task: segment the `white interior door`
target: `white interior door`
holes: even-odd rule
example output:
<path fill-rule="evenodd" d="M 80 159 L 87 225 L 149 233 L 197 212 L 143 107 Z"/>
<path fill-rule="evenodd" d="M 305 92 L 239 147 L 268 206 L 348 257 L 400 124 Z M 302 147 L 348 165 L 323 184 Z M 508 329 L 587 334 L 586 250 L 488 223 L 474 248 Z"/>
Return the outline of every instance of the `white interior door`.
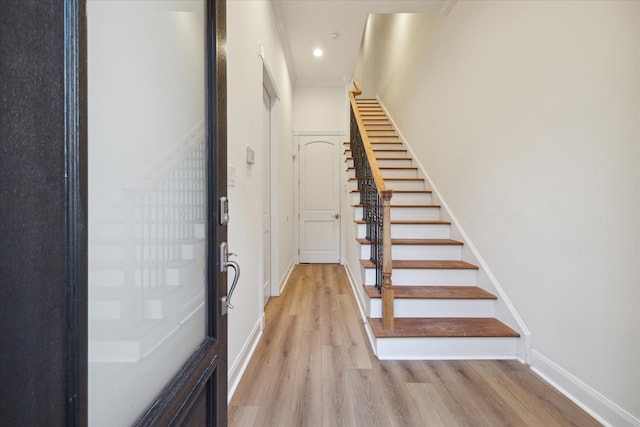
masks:
<path fill-rule="evenodd" d="M 266 305 L 271 296 L 270 275 L 271 277 L 271 178 L 271 163 L 270 159 L 271 147 L 271 99 L 267 89 L 263 87 L 263 161 L 262 183 L 263 187 L 263 212 L 262 216 L 263 234 L 263 255 L 262 259 L 263 269 L 263 305 Z"/>
<path fill-rule="evenodd" d="M 299 181 L 300 189 L 300 220 L 299 224 L 300 248 L 300 262 L 307 263 L 340 263 L 340 203 L 339 140 L 338 136 L 300 136 L 300 145 Z"/>

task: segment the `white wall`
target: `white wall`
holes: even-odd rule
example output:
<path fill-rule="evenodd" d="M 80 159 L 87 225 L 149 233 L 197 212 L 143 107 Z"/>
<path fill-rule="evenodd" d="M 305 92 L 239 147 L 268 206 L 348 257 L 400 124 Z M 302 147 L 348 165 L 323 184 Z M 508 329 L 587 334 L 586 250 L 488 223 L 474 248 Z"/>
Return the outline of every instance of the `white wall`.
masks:
<path fill-rule="evenodd" d="M 336 87 L 318 87 L 296 86 L 293 93 L 293 98 L 294 108 L 293 113 L 294 129 L 299 131 L 340 130 L 344 131 L 346 136 L 348 124 L 348 113 L 344 86 Z"/>
<path fill-rule="evenodd" d="M 293 232 L 293 166 L 292 93 L 291 84 L 270 1 L 227 1 L 228 108 L 228 163 L 235 168 L 235 185 L 228 189 L 230 204 L 229 245 L 231 250 L 237 253 L 242 273 L 233 301 L 235 308 L 229 312 L 229 364 L 232 384 L 236 379 L 254 338 L 259 330 L 263 312 L 260 295 L 261 273 L 262 173 L 261 168 L 263 156 L 262 148 L 263 88 L 262 61 L 259 56 L 259 46 L 263 46 L 266 61 L 278 90 L 280 98 L 272 107 L 272 139 L 273 201 L 272 216 L 277 219 L 278 225 L 272 232 L 273 238 L 277 240 L 277 252 L 272 254 L 278 267 L 277 276 L 283 280 L 294 259 Z M 246 146 L 251 146 L 255 151 L 255 165 L 245 163 Z"/>
<path fill-rule="evenodd" d="M 640 425 L 640 128 L 640 3 L 620 1 L 482 1 L 458 1 L 448 17 L 377 16 L 369 25 L 355 74 L 367 96 L 378 96 L 390 112 L 427 171 L 531 332 L 531 364 L 614 425 Z"/>

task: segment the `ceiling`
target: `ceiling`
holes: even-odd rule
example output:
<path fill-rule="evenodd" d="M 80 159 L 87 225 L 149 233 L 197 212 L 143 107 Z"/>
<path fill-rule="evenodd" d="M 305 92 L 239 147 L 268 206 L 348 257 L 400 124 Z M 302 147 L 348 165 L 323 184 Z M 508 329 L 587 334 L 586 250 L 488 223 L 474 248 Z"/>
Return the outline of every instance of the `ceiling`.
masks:
<path fill-rule="evenodd" d="M 354 69 L 367 17 L 371 13 L 437 13 L 446 15 L 456 0 L 285 0 L 271 0 L 278 25 L 282 38 L 291 76 L 295 86 L 340 86 L 350 80 Z M 321 48 L 325 54 L 318 59 L 312 55 L 315 48 Z M 334 40 L 330 39 L 331 32 L 337 35 Z"/>

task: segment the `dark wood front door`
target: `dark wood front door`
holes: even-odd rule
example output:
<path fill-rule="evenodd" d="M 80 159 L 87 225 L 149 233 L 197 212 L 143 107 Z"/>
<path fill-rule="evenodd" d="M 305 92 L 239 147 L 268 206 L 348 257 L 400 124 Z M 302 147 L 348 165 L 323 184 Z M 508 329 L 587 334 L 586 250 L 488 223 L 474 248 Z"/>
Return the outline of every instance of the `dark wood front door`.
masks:
<path fill-rule="evenodd" d="M 218 247 L 226 240 L 226 225 L 219 223 L 219 198 L 226 195 L 226 77 L 224 0 L 178 0 L 110 2 L 86 0 L 12 0 L 5 3 L 0 18 L 0 216 L 0 370 L 0 412 L 3 425 L 115 425 L 91 407 L 92 390 L 104 390 L 109 398 L 135 384 L 156 384 L 150 399 L 137 401 L 125 425 L 227 425 L 226 317 L 221 313 L 220 300 L 226 293 L 227 273 L 220 271 Z M 92 20 L 92 7 L 116 3 L 137 9 L 120 15 L 124 20 L 143 15 L 142 7 L 155 8 L 155 22 L 128 21 L 129 38 L 125 38 L 117 21 Z M 152 87 L 158 76 L 176 75 L 181 72 L 200 74 L 202 91 L 189 96 L 180 90 L 194 81 L 162 81 L 163 95 Z M 161 142 L 152 152 L 152 168 L 127 171 L 128 158 L 140 156 L 139 145 Z M 144 369 L 128 371 L 135 363 L 161 360 L 158 350 L 166 342 L 175 368 L 143 363 Z M 106 135 L 118 137 L 106 142 L 115 145 L 128 137 L 132 142 L 120 153 L 108 149 L 100 152 L 98 139 Z M 115 174 L 92 188 L 92 174 L 106 164 Z M 92 25 L 106 29 L 114 26 L 115 34 L 104 39 L 91 39 Z M 189 329 L 201 333 L 186 344 L 175 331 Z M 131 383 L 120 386 L 113 380 L 124 372 L 131 372 Z M 111 406 L 109 415 L 121 413 L 134 403 L 134 395 L 124 406 Z M 94 57 L 107 41 L 116 43 L 105 57 Z M 150 64 L 153 41 L 165 43 L 155 49 L 160 63 Z M 193 101 L 194 109 L 181 110 L 175 100 Z M 123 318 L 142 320 L 133 328 L 123 325 Z M 125 51 L 128 55 L 124 64 L 115 59 Z M 101 74 L 110 84 L 94 84 Z M 191 206 L 197 206 L 202 215 L 193 217 Z M 195 19 L 194 8 L 201 8 L 201 20 Z M 196 109 L 202 116 L 201 123 L 193 119 Z M 177 252 L 164 248 L 169 240 Z M 178 289 L 190 290 L 176 299 Z M 109 209 L 113 217 L 100 221 Z M 182 63 L 170 60 L 182 54 Z M 107 115 L 99 110 L 114 106 Z M 197 252 L 205 257 L 194 263 Z M 118 85 L 121 77 L 132 78 Z M 147 75 L 137 73 L 151 68 Z M 116 99 L 114 93 L 127 95 Z"/>
<path fill-rule="evenodd" d="M 90 425 L 197 426 L 226 425 L 227 373 L 227 325 L 220 301 L 226 293 L 227 275 L 220 262 L 228 227 L 221 216 L 226 189 L 226 150 L 225 1 L 216 0 L 156 0 L 109 2 L 88 0 L 88 215 L 89 219 L 88 342 L 88 417 Z"/>

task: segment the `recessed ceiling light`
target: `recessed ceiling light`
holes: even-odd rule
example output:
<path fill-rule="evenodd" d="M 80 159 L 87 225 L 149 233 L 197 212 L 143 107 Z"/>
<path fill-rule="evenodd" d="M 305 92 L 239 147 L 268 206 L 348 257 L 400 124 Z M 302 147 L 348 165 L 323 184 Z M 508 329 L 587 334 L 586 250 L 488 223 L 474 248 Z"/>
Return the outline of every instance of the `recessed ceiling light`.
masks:
<path fill-rule="evenodd" d="M 320 57 L 324 54 L 323 53 L 322 49 L 318 48 L 316 48 L 315 50 L 314 48 L 313 55 L 316 57 Z"/>

